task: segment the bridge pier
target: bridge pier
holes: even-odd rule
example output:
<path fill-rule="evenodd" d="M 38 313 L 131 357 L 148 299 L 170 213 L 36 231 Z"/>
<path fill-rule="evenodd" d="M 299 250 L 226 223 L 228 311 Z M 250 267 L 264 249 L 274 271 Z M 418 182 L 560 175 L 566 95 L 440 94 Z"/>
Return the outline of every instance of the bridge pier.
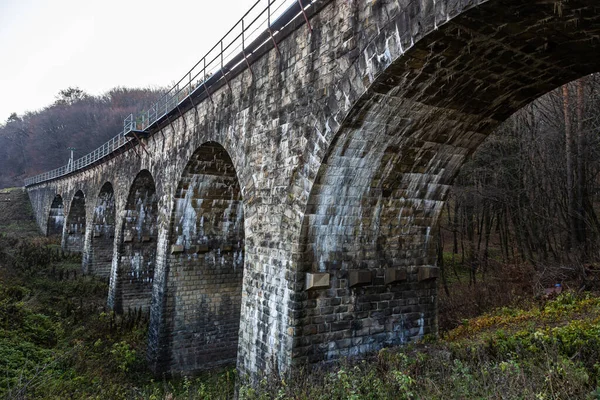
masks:
<path fill-rule="evenodd" d="M 65 219 L 63 201 L 61 195 L 56 195 L 52 201 L 52 203 L 50 207 L 49 216 L 45 225 L 46 226 L 46 230 L 45 234 L 48 236 L 60 236 L 62 241 L 63 230 L 64 226 Z"/>
<path fill-rule="evenodd" d="M 82 273 L 85 275 L 90 274 L 90 265 L 92 264 L 94 257 L 94 252 L 92 246 L 92 239 L 94 227 L 93 222 L 93 210 L 90 211 L 88 207 L 85 229 L 83 240 L 82 261 Z"/>
<path fill-rule="evenodd" d="M 90 273 L 96 276 L 107 278 L 110 276 L 113 254 L 113 248 L 115 245 L 115 218 L 116 208 L 113 185 L 109 183 L 105 183 L 100 190 L 96 204 L 92 206 L 89 216 L 88 223 L 89 227 L 86 231 L 86 251 L 84 251 L 83 268 L 84 273 Z"/>
<path fill-rule="evenodd" d="M 121 256 L 121 248 L 120 244 L 123 240 L 123 229 L 125 217 L 126 216 L 124 200 L 122 205 L 116 209 L 115 230 L 114 244 L 112 250 L 111 267 L 109 281 L 109 288 L 107 300 L 107 304 L 108 308 L 115 311 L 122 310 L 122 301 L 120 293 L 120 287 L 121 283 L 119 278 L 120 276 L 119 272 Z"/>
<path fill-rule="evenodd" d="M 71 202 L 63 231 L 62 246 L 65 251 L 76 253 L 82 253 L 84 245 L 84 237 L 86 229 L 86 208 L 85 197 L 82 191 L 75 192 L 75 194 Z"/>
<path fill-rule="evenodd" d="M 149 310 L 150 304 L 156 259 L 158 206 L 155 182 L 149 171 L 143 170 L 137 176 L 132 185 L 122 218 L 120 241 L 116 242 L 119 249 L 116 261 L 116 271 L 112 274 L 116 280 L 113 306 L 116 311 L 121 313 L 129 309 L 141 309 L 145 311 Z M 112 264 L 115 266 L 115 259 Z"/>

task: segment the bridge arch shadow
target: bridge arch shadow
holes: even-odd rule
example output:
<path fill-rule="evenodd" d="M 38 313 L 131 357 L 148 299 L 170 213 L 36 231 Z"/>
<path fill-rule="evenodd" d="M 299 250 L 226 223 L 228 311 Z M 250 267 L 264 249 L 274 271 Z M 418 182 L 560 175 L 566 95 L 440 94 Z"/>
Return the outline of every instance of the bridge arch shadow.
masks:
<path fill-rule="evenodd" d="M 326 151 L 316 145 L 312 151 L 321 162 L 306 207 L 301 229 L 298 269 L 305 280 L 302 295 L 302 317 L 298 319 L 293 352 L 296 363 L 329 360 L 376 351 L 383 347 L 421 339 L 424 335 L 437 333 L 437 306 L 435 241 L 431 239 L 448 191 L 465 160 L 502 121 L 538 97 L 569 82 L 600 70 L 600 18 L 598 6 L 591 0 L 565 4 L 558 14 L 553 3 L 489 0 L 441 20 L 438 14 L 456 12 L 446 0 L 421 11 L 428 16 L 399 11 L 369 46 L 370 59 L 357 61 L 356 66 L 371 82 L 360 92 L 362 82 L 340 81 L 339 90 L 352 100 L 338 128 L 328 134 Z M 415 38 L 409 28 L 418 23 L 419 33 Z"/>
<path fill-rule="evenodd" d="M 93 219 L 93 228 L 91 242 L 89 259 L 87 267 L 87 273 L 104 278 L 109 278 L 112 264 L 114 241 L 115 232 L 116 212 L 115 199 L 113 186 L 110 182 L 106 182 L 101 188 L 99 192 L 94 210 Z"/>
<path fill-rule="evenodd" d="M 52 237 L 61 237 L 63 232 L 64 220 L 64 208 L 62 196 L 56 194 L 51 204 L 47 222 L 47 236 Z"/>
<path fill-rule="evenodd" d="M 143 170 L 138 173 L 131 186 L 126 203 L 118 248 L 115 293 L 113 308 L 118 314 L 130 309 L 140 309 L 145 312 L 149 309 L 150 305 L 156 260 L 158 209 L 158 200 L 154 178 L 148 170 Z"/>
<path fill-rule="evenodd" d="M 230 156 L 222 146 L 215 142 L 206 142 L 195 151 L 184 170 L 177 188 L 169 232 L 168 263 L 164 312 L 165 329 L 163 361 L 167 370 L 185 373 L 235 363 L 237 355 L 244 260 L 244 217 L 242 197 L 237 175 Z"/>
<path fill-rule="evenodd" d="M 82 253 L 83 249 L 86 226 L 85 194 L 79 189 L 75 194 L 69 208 L 66 224 L 67 223 L 64 240 L 64 249 L 71 252 Z"/>

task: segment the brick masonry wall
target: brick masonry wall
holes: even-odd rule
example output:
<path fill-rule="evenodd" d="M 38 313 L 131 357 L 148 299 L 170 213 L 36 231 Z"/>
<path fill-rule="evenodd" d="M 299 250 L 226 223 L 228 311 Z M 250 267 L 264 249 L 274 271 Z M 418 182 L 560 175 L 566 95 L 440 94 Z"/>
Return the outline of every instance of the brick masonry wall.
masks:
<path fill-rule="evenodd" d="M 82 189 L 86 199 L 86 228 L 84 258 L 88 253 L 99 189 L 108 181 L 113 185 L 116 215 L 109 306 L 118 303 L 122 275 L 118 274 L 128 219 L 138 218 L 126 204 L 134 180 L 140 171 L 147 170 L 155 184 L 156 213 L 150 211 L 155 240 L 148 355 L 152 368 L 157 372 L 196 367 L 194 357 L 176 351 L 178 332 L 207 332 L 207 337 L 194 341 L 199 349 L 210 334 L 178 304 L 192 305 L 191 310 L 216 299 L 199 297 L 199 282 L 212 276 L 201 269 L 213 265 L 170 252 L 180 239 L 177 215 L 181 215 L 184 185 L 194 182 L 186 168 L 198 149 L 207 142 L 219 143 L 230 159 L 239 185 L 243 215 L 243 269 L 237 359 L 241 376 L 258 379 L 262 374 L 289 370 L 291 365 L 353 355 L 412 340 L 436 331 L 436 272 L 432 237 L 446 193 L 464 160 L 502 120 L 532 100 L 562 84 L 600 69 L 600 19 L 598 6 L 591 0 L 556 4 L 546 2 L 462 0 L 338 0 L 317 2 L 310 12 L 312 30 L 298 22 L 279 36 L 278 50 L 270 49 L 246 70 L 188 110 L 166 122 L 141 145 L 80 173 L 27 188 L 41 228 L 46 231 L 52 202 L 57 193 L 63 198 L 66 216 L 75 192 Z M 197 194 L 224 178 L 204 175 Z M 192 201 L 196 217 L 215 215 Z M 190 296 L 183 302 L 177 300 L 176 291 L 189 287 Z M 224 257 L 224 266 L 235 262 Z"/>
<path fill-rule="evenodd" d="M 156 258 L 157 223 L 158 215 L 158 205 L 154 180 L 149 171 L 143 170 L 137 176 L 130 191 L 124 212 L 125 216 L 123 220 L 118 257 L 116 291 L 113 306 L 119 313 L 129 309 L 136 309 L 140 308 L 145 311 L 149 309 Z"/>
<path fill-rule="evenodd" d="M 67 251 L 77 253 L 83 253 L 84 236 L 86 228 L 85 198 L 83 192 L 79 191 L 74 195 L 64 229 L 62 247 Z"/>
<path fill-rule="evenodd" d="M 519 108 L 548 90 L 598 69 L 600 61 L 595 54 L 591 60 L 577 44 L 598 29 L 598 8 L 587 7 L 586 22 L 596 21 L 582 30 L 567 27 L 568 17 L 583 21 L 583 14 L 574 8 L 559 17 L 549 5 L 513 2 L 509 8 L 496 2 L 377 2 L 356 2 L 347 19 L 349 27 L 327 43 L 354 58 L 350 69 L 336 77 L 336 101 L 329 103 L 325 126 L 318 128 L 323 137 L 308 144 L 304 159 L 323 159 L 306 172 L 305 178 L 313 182 L 305 210 L 298 250 L 295 255 L 298 264 L 290 324 L 294 326 L 292 363 L 325 361 L 359 354 L 421 338 L 428 333 L 436 333 L 436 271 L 432 237 L 448 189 L 465 159 L 498 124 Z M 308 287 L 308 277 L 324 275 L 329 279 L 328 285 Z M 567 37 L 548 35 L 548 21 L 553 28 L 562 31 Z M 368 44 L 359 44 L 370 32 L 375 33 Z M 574 46 L 583 51 L 574 53 Z"/>
<path fill-rule="evenodd" d="M 64 223 L 64 214 L 62 198 L 57 195 L 52 201 L 46 226 L 46 232 L 47 236 L 62 236 Z"/>
<path fill-rule="evenodd" d="M 208 143 L 201 146 L 192 157 L 186 168 L 176 193 L 174 214 L 171 220 L 169 267 L 165 316 L 166 324 L 163 353 L 166 359 L 160 361 L 168 371 L 191 372 L 227 364 L 235 364 L 237 355 L 244 258 L 244 234 L 243 211 L 240 189 L 231 159 L 224 149 L 216 143 Z"/>
<path fill-rule="evenodd" d="M 98 197 L 97 203 L 93 211 L 93 224 L 90 241 L 89 252 L 84 260 L 84 272 L 103 277 L 109 278 L 112 264 L 114 238 L 115 234 L 115 224 L 116 214 L 114 194 L 114 190 L 111 184 L 107 182 L 101 187 Z"/>

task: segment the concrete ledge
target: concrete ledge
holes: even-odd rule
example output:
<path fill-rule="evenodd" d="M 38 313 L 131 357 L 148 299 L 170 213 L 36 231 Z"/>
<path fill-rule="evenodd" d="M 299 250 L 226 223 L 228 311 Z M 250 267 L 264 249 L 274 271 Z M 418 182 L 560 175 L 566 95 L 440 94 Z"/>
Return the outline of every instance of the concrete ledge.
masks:
<path fill-rule="evenodd" d="M 183 252 L 184 250 L 184 246 L 182 245 L 172 245 L 171 248 L 171 254 L 178 254 Z"/>
<path fill-rule="evenodd" d="M 385 273 L 385 284 L 388 285 L 394 283 L 402 282 L 407 280 L 407 274 L 406 269 L 402 268 L 386 268 Z"/>
<path fill-rule="evenodd" d="M 434 279 L 438 278 L 439 274 L 439 269 L 438 267 L 430 266 L 422 266 L 418 268 L 418 279 L 419 283 L 421 281 Z"/>
<path fill-rule="evenodd" d="M 189 252 L 192 253 L 196 254 L 201 253 L 205 253 L 209 252 L 209 247 L 206 245 L 192 245 L 191 247 L 190 245 Z"/>
<path fill-rule="evenodd" d="M 306 273 L 306 290 L 313 289 L 324 288 L 328 288 L 330 283 L 330 273 Z"/>
<path fill-rule="evenodd" d="M 368 285 L 372 283 L 372 272 L 367 270 L 350 270 L 349 273 L 349 287 L 355 287 Z"/>

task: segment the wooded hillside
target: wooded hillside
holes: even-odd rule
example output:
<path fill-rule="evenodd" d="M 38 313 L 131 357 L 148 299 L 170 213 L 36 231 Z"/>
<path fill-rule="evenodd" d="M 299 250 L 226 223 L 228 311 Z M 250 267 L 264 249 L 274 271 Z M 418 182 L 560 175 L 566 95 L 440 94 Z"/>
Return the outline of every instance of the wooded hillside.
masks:
<path fill-rule="evenodd" d="M 115 88 L 100 96 L 89 95 L 77 88 L 68 88 L 59 93 L 54 103 L 38 111 L 28 112 L 23 115 L 12 114 L 5 123 L 0 124 L 0 187 L 22 186 L 24 178 L 59 167 L 67 163 L 69 155 L 68 147 L 76 147 L 75 158 L 85 155 L 119 133 L 123 127 L 123 119 L 129 114 L 146 108 L 157 99 L 162 90 L 156 89 L 139 89 Z"/>
<path fill-rule="evenodd" d="M 501 305 L 500 297 L 474 293 L 484 287 L 489 292 L 504 293 L 506 303 L 515 298 L 501 284 L 493 288 L 481 280 L 481 275 L 504 273 L 504 283 L 510 280 L 534 286 L 524 290 L 539 293 L 548 288 L 568 281 L 579 290 L 597 289 L 600 285 L 600 224 L 598 215 L 600 202 L 600 76 L 594 74 L 555 90 L 531 103 L 512 116 L 481 145 L 461 170 L 452 188 L 440 226 L 438 264 L 444 271 L 442 278 L 448 298 L 439 304 L 450 309 L 439 312 L 445 318 L 453 319 L 451 326 L 460 322 L 449 312 L 458 309 L 463 317 L 466 309 L 471 309 L 471 315 L 477 315 L 489 307 Z M 452 305 L 452 296 L 445 283 L 456 275 L 456 265 L 470 269 L 469 289 L 474 295 L 472 304 L 461 303 Z"/>

